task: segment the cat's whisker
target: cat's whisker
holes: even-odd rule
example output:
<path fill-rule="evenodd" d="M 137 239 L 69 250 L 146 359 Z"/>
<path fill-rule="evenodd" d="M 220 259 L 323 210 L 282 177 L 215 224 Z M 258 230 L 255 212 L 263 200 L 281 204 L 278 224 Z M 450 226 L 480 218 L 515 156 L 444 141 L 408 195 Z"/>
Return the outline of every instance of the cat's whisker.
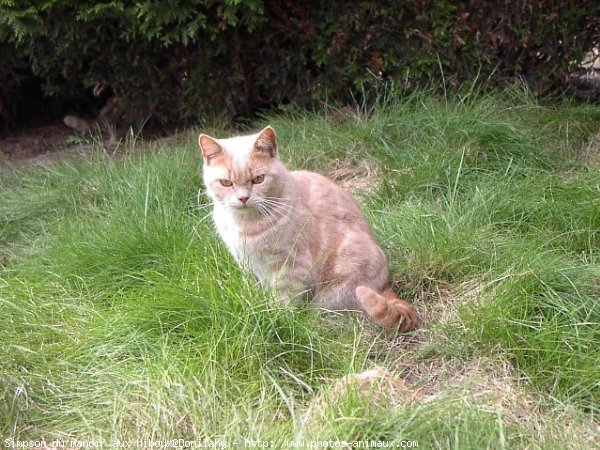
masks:
<path fill-rule="evenodd" d="M 288 204 L 280 202 L 276 202 L 271 200 L 264 200 L 260 203 L 264 206 L 273 212 L 286 216 L 291 216 L 297 217 L 297 213 L 294 207 Z"/>
<path fill-rule="evenodd" d="M 287 205 L 269 200 L 263 200 L 259 203 L 263 209 L 271 213 L 278 213 L 282 214 L 291 212 L 291 207 Z"/>
<path fill-rule="evenodd" d="M 266 201 L 262 203 L 267 207 L 281 211 L 294 211 L 294 207 L 288 204 L 283 204 L 274 202 Z"/>
<path fill-rule="evenodd" d="M 266 208 L 267 214 L 273 219 L 273 223 L 276 223 L 278 218 L 277 216 L 285 218 L 286 220 L 290 218 L 290 216 L 296 218 L 297 216 L 296 212 L 292 210 L 281 208 L 278 206 L 271 206 Z"/>
<path fill-rule="evenodd" d="M 278 201 L 268 199 L 264 199 L 260 201 L 262 202 L 261 203 L 271 206 L 286 208 L 290 208 L 290 209 L 294 208 L 290 204 Z"/>
<path fill-rule="evenodd" d="M 265 206 L 265 205 L 260 204 L 256 205 L 258 206 L 259 211 L 263 217 L 265 217 L 271 226 L 277 225 L 274 217 L 272 213 Z"/>
<path fill-rule="evenodd" d="M 292 207 L 292 205 L 286 202 L 282 199 L 277 197 L 262 197 L 262 201 L 268 202 L 272 204 L 276 204 L 279 205 Z"/>
<path fill-rule="evenodd" d="M 263 198 L 267 199 L 278 200 L 282 201 L 285 199 L 279 196 L 264 196 Z"/>

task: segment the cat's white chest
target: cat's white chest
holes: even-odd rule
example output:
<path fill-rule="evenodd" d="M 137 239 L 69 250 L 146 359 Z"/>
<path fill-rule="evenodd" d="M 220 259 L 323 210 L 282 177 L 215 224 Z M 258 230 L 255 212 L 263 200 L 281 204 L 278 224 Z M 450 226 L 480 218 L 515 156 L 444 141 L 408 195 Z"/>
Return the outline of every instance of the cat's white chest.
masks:
<path fill-rule="evenodd" d="M 261 284 L 268 284 L 270 276 L 268 266 L 266 262 L 264 252 L 261 245 L 262 240 L 249 240 L 241 234 L 239 229 L 231 215 L 226 209 L 220 208 L 215 208 L 213 215 L 215 225 L 219 234 L 238 265 L 243 269 L 253 272 Z"/>
<path fill-rule="evenodd" d="M 222 208 L 215 208 L 213 212 L 213 217 L 216 228 L 221 238 L 224 242 L 238 264 L 240 264 L 245 258 L 245 253 L 246 246 L 245 241 L 239 233 L 237 226 L 235 226 L 232 218 L 228 211 Z"/>

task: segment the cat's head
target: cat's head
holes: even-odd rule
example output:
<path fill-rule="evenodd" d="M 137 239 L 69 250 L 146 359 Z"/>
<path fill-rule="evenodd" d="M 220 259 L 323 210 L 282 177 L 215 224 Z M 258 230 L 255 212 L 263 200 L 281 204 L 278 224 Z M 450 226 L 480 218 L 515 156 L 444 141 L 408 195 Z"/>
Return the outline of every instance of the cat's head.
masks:
<path fill-rule="evenodd" d="M 282 176 L 286 169 L 278 159 L 276 137 L 273 127 L 268 126 L 256 134 L 225 139 L 216 139 L 204 134 L 200 134 L 199 141 L 200 148 L 203 158 L 203 177 L 207 193 L 213 201 L 240 213 L 260 209 L 260 205 L 268 203 L 272 199 L 280 196 L 283 188 Z"/>

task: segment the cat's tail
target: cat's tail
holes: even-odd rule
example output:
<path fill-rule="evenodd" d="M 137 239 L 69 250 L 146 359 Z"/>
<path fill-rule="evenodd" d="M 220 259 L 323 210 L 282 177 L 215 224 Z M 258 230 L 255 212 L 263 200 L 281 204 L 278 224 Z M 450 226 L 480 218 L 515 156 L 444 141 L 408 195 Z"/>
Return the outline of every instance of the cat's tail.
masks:
<path fill-rule="evenodd" d="M 355 291 L 357 298 L 363 306 L 367 314 L 373 321 L 382 325 L 388 328 L 397 328 L 400 333 L 411 331 L 415 329 L 418 323 L 418 316 L 416 311 L 412 305 L 398 298 L 396 294 L 390 289 L 387 289 L 381 294 L 365 286 L 358 286 Z"/>

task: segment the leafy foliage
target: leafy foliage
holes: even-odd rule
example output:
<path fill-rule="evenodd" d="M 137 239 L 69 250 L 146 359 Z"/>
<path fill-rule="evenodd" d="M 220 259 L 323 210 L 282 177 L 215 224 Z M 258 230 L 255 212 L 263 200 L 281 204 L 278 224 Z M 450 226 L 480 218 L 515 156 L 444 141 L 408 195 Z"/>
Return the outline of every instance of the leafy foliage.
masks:
<path fill-rule="evenodd" d="M 94 95 L 122 95 L 133 106 L 141 105 L 162 123 L 203 120 L 217 113 L 232 117 L 290 101 L 304 103 L 324 99 L 346 102 L 358 87 L 366 92 L 389 81 L 411 89 L 436 79 L 447 87 L 459 87 L 464 80 L 494 74 L 491 81 L 498 82 L 520 75 L 542 92 L 561 86 L 567 69 L 591 46 L 600 29 L 600 3 L 591 1 L 554 0 L 547 2 L 512 0 L 494 4 L 480 0 L 461 2 L 418 0 L 313 2 L 254 0 L 179 0 L 172 2 L 111 0 L 102 2 L 36 0 L 25 2 L 0 0 L 0 47 L 3 63 L 0 72 L 0 121 L 17 121 L 32 111 L 19 111 L 19 105 L 31 95 L 30 83 L 38 84 L 44 96 L 57 99 L 58 114 L 94 100 Z"/>

